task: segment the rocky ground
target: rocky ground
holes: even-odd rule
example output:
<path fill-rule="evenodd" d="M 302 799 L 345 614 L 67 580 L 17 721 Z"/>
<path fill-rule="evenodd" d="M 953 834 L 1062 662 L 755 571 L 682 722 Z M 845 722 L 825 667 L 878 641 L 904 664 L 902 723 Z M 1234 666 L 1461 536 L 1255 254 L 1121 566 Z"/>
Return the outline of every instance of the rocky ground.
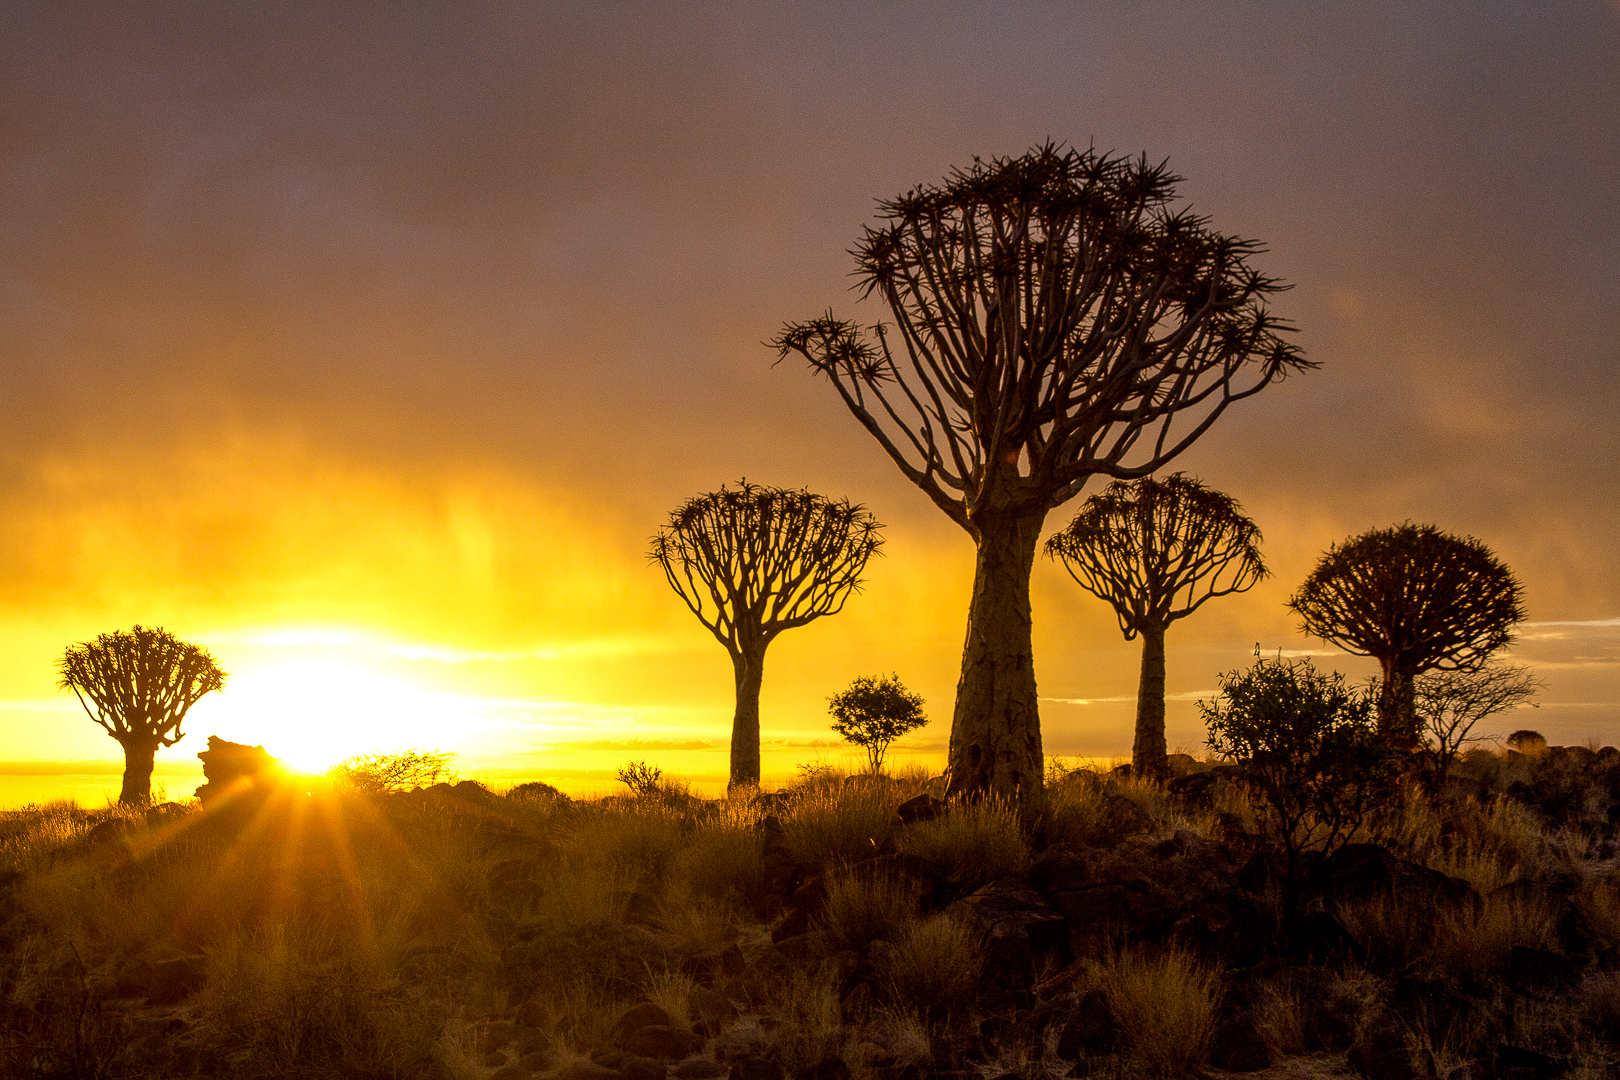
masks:
<path fill-rule="evenodd" d="M 87 815 L 55 844 L 20 849 L 2 886 L 5 1047 L 14 1075 L 407 1075 L 590 1080 L 1105 1076 L 1180 1073 L 1527 1080 L 1616 1074 L 1620 1052 L 1620 880 L 1614 865 L 1620 753 L 1556 747 L 1534 758 L 1475 753 L 1436 798 L 1413 789 L 1362 837 L 1325 856 L 1308 851 L 1295 872 L 1242 795 L 1241 776 L 1185 760 L 1168 789 L 1079 772 L 1055 779 L 1048 819 L 1020 825 L 995 808 L 945 806 L 922 785 L 856 779 L 768 796 L 749 806 L 707 803 L 670 790 L 648 798 L 578 805 L 536 790 L 502 798 L 468 783 L 370 800 L 371 823 L 351 807 L 345 847 L 313 828 L 287 853 L 292 834 L 263 824 L 272 799 L 248 815 L 156 807 L 145 821 Z M 190 862 L 241 880 L 195 912 L 174 901 L 176 867 Z M 140 932 L 117 929 L 119 902 Z M 162 919 L 141 912 L 168 897 Z M 419 883 L 407 897 L 394 877 Z"/>

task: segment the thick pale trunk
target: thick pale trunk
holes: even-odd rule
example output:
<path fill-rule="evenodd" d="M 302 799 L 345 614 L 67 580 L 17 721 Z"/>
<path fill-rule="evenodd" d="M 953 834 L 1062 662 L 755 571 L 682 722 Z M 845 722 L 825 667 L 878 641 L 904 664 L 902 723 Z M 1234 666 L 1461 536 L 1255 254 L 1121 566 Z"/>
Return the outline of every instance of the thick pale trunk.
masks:
<path fill-rule="evenodd" d="M 1387 746 L 1400 750 L 1415 750 L 1421 743 L 1419 722 L 1416 715 L 1413 677 L 1410 672 L 1399 670 L 1390 660 L 1380 660 L 1382 669 L 1378 705 L 1378 723 L 1380 736 Z"/>
<path fill-rule="evenodd" d="M 150 779 L 153 771 L 155 755 L 158 745 L 155 740 L 132 738 L 127 740 L 121 740 L 125 754 L 125 765 L 119 802 L 124 805 L 147 805 L 150 801 Z"/>
<path fill-rule="evenodd" d="M 1135 775 L 1161 781 L 1168 775 L 1167 750 L 1164 730 L 1165 714 L 1165 659 L 1164 642 L 1165 630 L 1163 626 L 1152 625 L 1141 628 L 1143 644 L 1131 772 Z"/>
<path fill-rule="evenodd" d="M 740 786 L 758 786 L 761 772 L 759 699 L 761 690 L 764 648 L 746 650 L 734 656 L 736 699 L 731 743 L 729 788 Z"/>
<path fill-rule="evenodd" d="M 950 794 L 978 798 L 988 794 L 1012 801 L 1031 811 L 1037 808 L 1042 796 L 1044 763 L 1032 655 L 1029 580 L 1044 513 L 976 520 L 979 541 L 972 598 L 950 742 Z"/>

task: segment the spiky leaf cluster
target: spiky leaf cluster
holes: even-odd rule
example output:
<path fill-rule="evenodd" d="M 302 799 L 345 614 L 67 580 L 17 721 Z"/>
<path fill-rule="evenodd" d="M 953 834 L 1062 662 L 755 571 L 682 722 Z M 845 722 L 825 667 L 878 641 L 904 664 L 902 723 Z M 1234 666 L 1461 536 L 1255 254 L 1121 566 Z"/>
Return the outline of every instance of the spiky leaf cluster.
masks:
<path fill-rule="evenodd" d="M 976 511 L 998 499 L 1050 508 L 1070 499 L 1096 472 L 1125 479 L 1153 472 L 1197 439 L 1230 403 L 1253 394 L 1291 369 L 1311 366 L 1282 335 L 1292 329 L 1269 312 L 1264 300 L 1286 286 L 1248 265 L 1262 245 L 1211 230 L 1206 219 L 1174 205 L 1177 177 L 1162 163 L 1046 145 L 1018 157 L 984 161 L 880 205 L 881 226 L 868 228 L 854 251 L 862 289 L 885 303 L 894 325 L 866 328 L 831 316 L 788 326 L 772 343 L 783 357 L 796 352 L 832 381 L 848 407 L 915 484 L 970 533 Z M 903 360 L 892 346 L 891 333 L 900 337 Z M 996 465 L 1021 468 L 1014 479 Z"/>
<path fill-rule="evenodd" d="M 1193 612 L 1210 598 L 1246 591 L 1268 574 L 1259 551 L 1260 530 L 1234 499 L 1178 472 L 1161 481 L 1151 477 L 1116 482 L 1087 500 L 1069 525 L 1046 542 L 1047 555 L 1058 558 L 1080 585 L 1112 606 L 1127 640 L 1150 627 L 1161 628 Z"/>
<path fill-rule="evenodd" d="M 129 632 L 117 631 L 69 647 L 59 665 L 60 688 L 73 690 L 88 714 L 117 740 L 154 740 L 160 746 L 170 746 L 184 737 L 179 727 L 190 708 L 207 693 L 221 689 L 227 676 L 205 648 L 185 642 L 166 630 L 135 625 Z"/>
<path fill-rule="evenodd" d="M 670 584 L 704 625 L 736 656 L 748 642 L 762 647 L 784 630 L 804 625 L 818 617 L 838 612 L 858 583 L 867 560 L 881 548 L 880 525 L 862 506 L 801 491 L 754 485 L 742 480 L 738 486 L 695 497 L 671 513 L 668 523 L 653 536 L 650 557 L 661 565 Z"/>

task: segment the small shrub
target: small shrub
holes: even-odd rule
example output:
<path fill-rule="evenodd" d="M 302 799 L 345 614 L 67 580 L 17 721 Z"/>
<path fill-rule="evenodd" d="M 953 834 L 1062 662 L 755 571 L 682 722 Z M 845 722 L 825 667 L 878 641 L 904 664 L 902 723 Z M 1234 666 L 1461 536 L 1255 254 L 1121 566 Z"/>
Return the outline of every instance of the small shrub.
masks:
<path fill-rule="evenodd" d="M 429 786 L 437 782 L 454 780 L 455 774 L 449 767 L 456 756 L 453 752 L 412 749 L 390 754 L 368 754 L 351 757 L 331 767 L 325 775 L 335 786 L 367 794 L 382 794 Z"/>
<path fill-rule="evenodd" d="M 1219 973 L 1177 947 L 1167 947 L 1154 954 L 1118 950 L 1109 952 L 1104 961 L 1101 982 L 1108 1006 L 1135 1061 L 1150 1073 L 1168 1076 L 1189 1074 L 1202 1060 L 1213 1032 L 1220 987 Z"/>
<path fill-rule="evenodd" d="M 881 968 L 885 984 L 899 1006 L 938 1020 L 960 1014 L 971 1005 L 982 972 L 982 955 L 974 936 L 960 924 L 944 915 L 934 915 L 908 924 L 894 940 L 894 947 L 885 954 Z"/>
<path fill-rule="evenodd" d="M 1546 738 L 1539 732 L 1527 729 L 1520 729 L 1509 734 L 1505 740 L 1505 744 L 1509 749 L 1528 756 L 1534 756 L 1545 752 L 1548 746 Z"/>
<path fill-rule="evenodd" d="M 1371 692 L 1349 688 L 1342 674 L 1318 672 L 1309 662 L 1261 658 L 1246 672 L 1232 672 L 1220 677 L 1221 693 L 1214 703 L 1199 702 L 1213 752 L 1244 763 L 1247 781 L 1257 805 L 1265 810 L 1286 854 L 1288 882 L 1296 879 L 1300 852 L 1310 847 L 1327 853 L 1350 840 L 1370 813 L 1388 800 L 1393 790 L 1393 759 L 1376 734 Z"/>
<path fill-rule="evenodd" d="M 616 779 L 627 786 L 635 798 L 642 799 L 655 798 L 661 794 L 663 777 L 661 768 L 640 760 L 627 763 L 617 771 Z"/>

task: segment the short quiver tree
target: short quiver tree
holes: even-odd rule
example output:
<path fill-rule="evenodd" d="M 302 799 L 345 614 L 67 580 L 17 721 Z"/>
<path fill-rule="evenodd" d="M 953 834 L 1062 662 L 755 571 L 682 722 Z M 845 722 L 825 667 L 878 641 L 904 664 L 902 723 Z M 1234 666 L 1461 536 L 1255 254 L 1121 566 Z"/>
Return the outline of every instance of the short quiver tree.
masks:
<path fill-rule="evenodd" d="M 881 772 L 884 756 L 893 741 L 928 722 L 923 710 L 924 698 L 906 689 L 895 674 L 881 677 L 857 677 L 847 689 L 829 698 L 829 711 L 833 718 L 832 728 L 846 740 L 863 748 L 867 754 L 869 770 L 874 774 Z"/>
<path fill-rule="evenodd" d="M 150 780 L 157 748 L 173 745 L 183 737 L 180 726 L 190 708 L 206 694 L 223 688 L 226 676 L 205 648 L 184 642 L 162 628 L 148 629 L 136 624 L 130 632 L 118 631 L 69 647 L 59 665 L 61 688 L 73 690 L 88 714 L 122 745 L 126 759 L 119 802 L 130 806 L 150 801 Z"/>
<path fill-rule="evenodd" d="M 779 633 L 841 610 L 849 594 L 857 588 L 867 560 L 881 547 L 880 524 L 860 506 L 801 491 L 750 485 L 745 479 L 735 488 L 697 496 L 676 510 L 653 538 L 650 557 L 661 565 L 672 588 L 731 655 L 734 668 L 736 701 L 731 743 L 730 786 L 758 784 L 760 774 L 760 732 L 759 701 L 765 650 Z"/>
<path fill-rule="evenodd" d="M 1331 547 L 1287 604 L 1302 620 L 1303 632 L 1330 641 L 1353 654 L 1372 657 L 1381 664 L 1378 707 L 1380 733 L 1392 747 L 1411 751 L 1420 745 L 1421 722 L 1416 712 L 1414 678 L 1428 671 L 1475 670 L 1513 640 L 1513 627 L 1525 617 L 1520 586 L 1511 571 L 1480 541 L 1446 534 L 1433 526 L 1407 524 L 1366 533 Z"/>
<path fill-rule="evenodd" d="M 1116 482 L 1088 500 L 1068 526 L 1046 542 L 1046 554 L 1058 559 L 1081 586 L 1112 606 L 1127 641 L 1140 635 L 1143 642 L 1132 764 L 1135 774 L 1161 779 L 1168 773 L 1165 733 L 1165 633 L 1170 623 L 1190 615 L 1210 599 L 1248 590 L 1268 574 L 1259 551 L 1260 530 L 1234 499 L 1178 472 L 1162 481 L 1147 477 L 1129 482 Z"/>
<path fill-rule="evenodd" d="M 1216 231 L 1177 202 L 1177 177 L 1162 163 L 1046 144 L 1018 157 L 981 161 L 880 204 L 881 221 L 855 243 L 859 289 L 881 301 L 892 324 L 867 327 L 828 316 L 787 326 L 773 343 L 782 357 L 797 353 L 830 381 L 846 407 L 909 479 L 975 541 L 976 565 L 949 748 L 950 795 L 996 795 L 1034 809 L 1041 802 L 1044 766 L 1032 648 L 1030 577 L 1046 514 L 1080 493 L 1094 475 L 1131 479 L 1157 472 L 1199 438 L 1234 402 L 1250 397 L 1290 371 L 1308 367 L 1266 300 L 1287 286 L 1250 265 L 1263 245 Z"/>

